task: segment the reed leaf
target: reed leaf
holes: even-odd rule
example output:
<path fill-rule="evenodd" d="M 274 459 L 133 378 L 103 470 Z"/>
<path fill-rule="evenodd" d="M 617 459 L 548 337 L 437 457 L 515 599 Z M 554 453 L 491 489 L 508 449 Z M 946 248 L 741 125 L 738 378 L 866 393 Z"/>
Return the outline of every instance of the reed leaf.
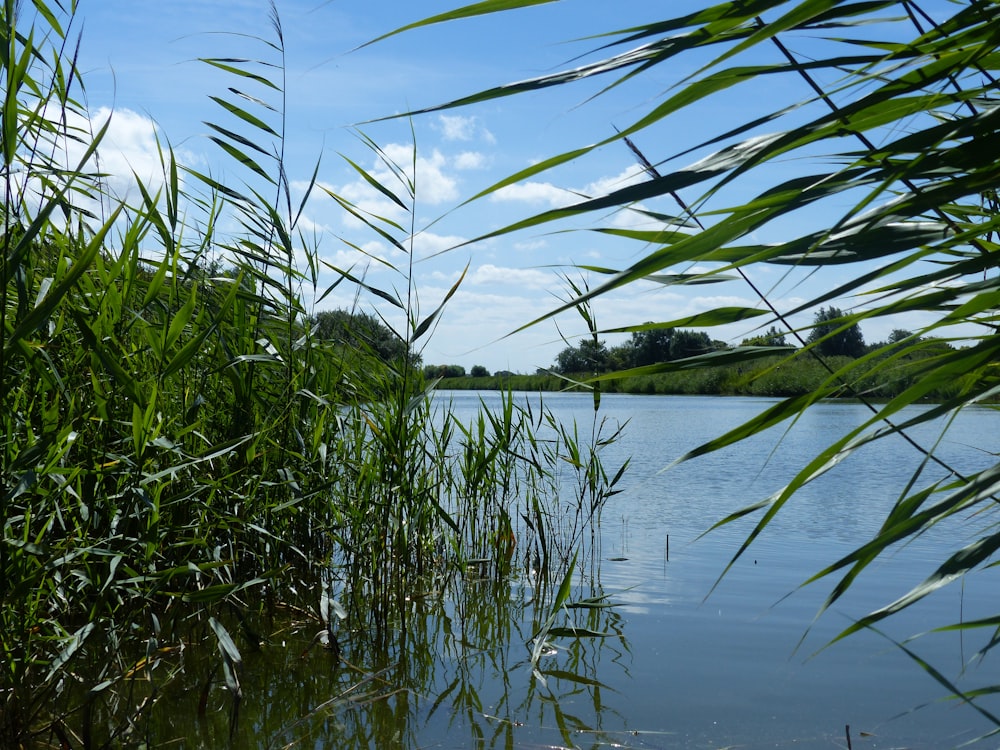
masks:
<path fill-rule="evenodd" d="M 548 225 L 558 231 L 571 220 L 606 223 L 606 213 L 669 197 L 685 209 L 679 218 L 663 212 L 661 228 L 641 231 L 606 225 L 585 229 L 644 245 L 637 260 L 625 269 L 580 266 L 598 281 L 574 286 L 572 294 L 523 329 L 649 279 L 667 284 L 712 283 L 740 279 L 760 300 L 761 307 L 715 308 L 683 319 L 615 326 L 608 333 L 633 333 L 660 327 L 719 325 L 768 314 L 803 345 L 779 351 L 750 347 L 596 376 L 589 384 L 722 362 L 747 363 L 765 355 L 817 359 L 827 372 L 815 392 L 783 399 L 749 422 L 680 456 L 670 467 L 753 437 L 783 422 L 793 422 L 818 399 L 834 396 L 867 397 L 859 383 L 888 375 L 934 343 L 943 349 L 914 363 L 913 377 L 890 401 L 870 405 L 872 418 L 806 463 L 786 487 L 723 518 L 713 529 L 754 514 L 759 519 L 731 559 L 737 560 L 802 488 L 858 450 L 876 450 L 886 435 L 902 436 L 916 450 L 922 467 L 935 462 L 954 479 L 922 484 L 919 470 L 872 537 L 809 579 L 809 583 L 845 570 L 826 605 L 846 594 L 857 576 L 890 548 L 965 509 L 995 503 L 994 469 L 963 476 L 909 434 L 925 417 L 892 422 L 906 407 L 947 392 L 926 420 L 995 398 L 997 208 L 994 195 L 1000 161 L 1000 113 L 995 96 L 999 41 L 994 5 L 958 2 L 935 20 L 915 3 L 756 0 L 748 3 L 723 2 L 628 29 L 608 28 L 591 59 L 527 80 L 493 86 L 403 115 L 411 116 L 605 78 L 585 106 L 623 83 L 657 76 L 657 95 L 643 101 L 628 124 L 590 145 L 569 145 L 473 194 L 462 206 L 485 199 L 501 189 L 581 160 L 594 150 L 624 140 L 647 170 L 648 180 L 580 199 L 571 205 L 523 216 L 465 244 Z M 738 121 L 666 146 L 648 160 L 631 141 L 700 104 L 726 100 L 767 82 L 795 79 L 808 94 L 775 98 Z M 988 566 L 997 546 L 995 529 L 984 511 L 982 535 L 951 553 L 929 578 L 844 631 L 842 637 L 891 616 L 930 593 Z M 821 343 L 855 325 L 920 311 L 924 324 L 902 343 L 887 344 L 845 364 L 832 365 L 821 353 Z M 751 284 L 745 271 L 765 266 L 813 272 L 818 290 L 783 308 Z M 788 318 L 843 300 L 851 305 L 822 337 L 805 342 L 809 326 L 793 327 Z M 841 30 L 877 23 L 883 33 L 848 39 Z M 795 41 L 825 42 L 807 59 L 793 51 Z M 778 160 L 799 165 L 793 177 L 769 170 Z M 823 273 L 838 268 L 842 281 L 824 283 Z M 737 181 L 755 186 L 752 195 L 734 192 Z M 784 222 L 794 214 L 806 217 L 791 231 Z M 780 237 L 768 245 L 755 237 L 767 231 Z M 711 269 L 691 275 L 689 265 Z"/>
<path fill-rule="evenodd" d="M 481 0 L 480 2 L 466 6 L 406 25 L 368 42 L 362 46 L 367 46 L 388 38 L 420 27 L 513 9 L 549 3 L 556 0 Z"/>
<path fill-rule="evenodd" d="M 209 624 L 218 639 L 218 647 L 223 659 L 224 669 L 227 685 L 234 695 L 238 696 L 242 694 L 239 678 L 239 674 L 242 669 L 242 657 L 234 641 L 224 626 L 214 617 L 209 617 Z"/>

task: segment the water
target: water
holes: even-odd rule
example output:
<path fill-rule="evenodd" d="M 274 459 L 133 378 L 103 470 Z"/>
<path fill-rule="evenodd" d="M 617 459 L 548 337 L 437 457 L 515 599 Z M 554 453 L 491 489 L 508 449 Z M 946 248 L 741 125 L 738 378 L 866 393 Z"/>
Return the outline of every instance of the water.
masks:
<path fill-rule="evenodd" d="M 580 564 L 572 599 L 601 596 L 615 607 L 559 611 L 555 623 L 603 632 L 605 637 L 553 638 L 554 649 L 538 661 L 543 682 L 532 675 L 530 644 L 552 601 L 530 576 L 481 577 L 471 570 L 455 590 L 430 580 L 410 597 L 407 631 L 376 635 L 345 625 L 343 660 L 309 643 L 317 623 L 276 620 L 267 627 L 268 643 L 244 654 L 243 696 L 238 715 L 213 667 L 184 654 L 160 688 L 162 710 L 145 730 L 154 738 L 186 737 L 185 747 L 600 748 L 845 748 L 849 724 L 853 749 L 955 747 L 989 732 L 994 725 L 965 705 L 941 699 L 949 692 L 894 643 L 939 625 L 991 615 L 1000 591 L 990 570 L 947 588 L 879 625 L 882 634 L 864 630 L 830 646 L 830 641 L 857 618 L 893 600 L 924 579 L 949 551 L 973 540 L 992 519 L 964 517 L 921 536 L 872 565 L 829 610 L 817 616 L 837 577 L 802 587 L 807 578 L 848 553 L 875 531 L 922 457 L 897 438 L 860 452 L 800 491 L 741 557 L 733 559 L 756 519 L 748 517 L 705 534 L 717 520 L 780 489 L 808 459 L 869 416 L 857 404 L 821 403 L 790 429 L 781 426 L 742 444 L 667 469 L 679 456 L 751 418 L 773 402 L 761 399 L 607 395 L 600 413 L 613 423 L 628 422 L 621 439 L 602 454 L 609 473 L 630 457 L 622 489 L 604 508 L 598 560 Z M 985 637 L 977 633 L 926 635 L 907 645 L 964 690 L 992 683 L 995 657 L 974 658 Z M 963 413 L 936 450 L 963 473 L 989 466 L 1000 449 L 996 412 L 983 407 Z M 592 400 L 585 395 L 545 394 L 545 404 L 564 422 L 576 419 L 584 434 L 593 416 Z M 481 402 L 498 403 L 497 394 L 445 393 L 459 417 L 472 419 Z M 926 446 L 939 440 L 940 422 L 911 433 Z M 929 466 L 926 482 L 943 473 Z"/>
<path fill-rule="evenodd" d="M 599 727 L 605 740 L 629 747 L 843 747 L 848 724 L 856 747 L 944 747 L 979 736 L 993 727 L 969 708 L 938 700 L 948 692 L 893 643 L 939 625 L 990 615 L 998 590 L 995 577 L 977 574 L 879 625 L 886 636 L 864 631 L 828 647 L 828 642 L 855 619 L 893 600 L 924 579 L 956 544 L 971 542 L 987 521 L 967 518 L 917 539 L 873 565 L 831 609 L 816 617 L 836 578 L 799 588 L 808 577 L 848 553 L 874 532 L 922 458 L 916 450 L 895 437 L 858 453 L 799 492 L 721 580 L 720 576 L 753 525 L 746 519 L 701 537 L 715 521 L 782 488 L 809 457 L 870 416 L 864 406 L 851 403 L 820 404 L 790 429 L 781 426 L 747 442 L 663 471 L 686 452 L 740 424 L 770 404 L 764 399 L 607 395 L 600 413 L 612 420 L 629 420 L 622 440 L 603 455 L 612 471 L 626 455 L 632 458 L 623 493 L 613 498 L 604 512 L 600 584 L 616 603 L 624 639 L 599 657 L 594 678 L 605 684 L 597 706 L 593 692 L 566 680 L 573 698 L 554 693 L 559 711 L 572 712 L 587 729 Z M 964 473 L 987 467 L 1000 449 L 995 412 L 985 407 L 962 414 L 937 448 L 939 455 Z M 961 687 L 990 683 L 991 660 L 962 672 L 982 644 L 979 636 L 922 637 L 910 647 Z M 560 394 L 544 399 L 560 418 L 589 421 L 593 401 L 585 395 Z M 557 744 L 567 739 L 540 714 L 519 717 L 535 742 Z M 911 434 L 928 447 L 940 436 L 941 422 L 915 429 Z M 477 408 L 479 394 L 449 393 L 457 410 Z M 589 746 L 586 732 L 569 736 L 577 746 Z M 563 651 L 552 658 L 572 662 L 574 654 Z M 944 473 L 928 467 L 927 480 Z"/>

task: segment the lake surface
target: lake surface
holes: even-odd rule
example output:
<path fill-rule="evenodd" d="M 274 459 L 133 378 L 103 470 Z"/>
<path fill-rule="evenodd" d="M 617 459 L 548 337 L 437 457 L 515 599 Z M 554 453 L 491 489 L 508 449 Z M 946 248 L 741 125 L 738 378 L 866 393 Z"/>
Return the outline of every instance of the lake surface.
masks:
<path fill-rule="evenodd" d="M 613 606 L 558 610 L 553 624 L 585 628 L 604 637 L 554 637 L 532 673 L 531 639 L 551 610 L 552 592 L 521 565 L 509 575 L 480 575 L 473 569 L 456 579 L 424 582 L 408 598 L 407 625 L 376 636 L 346 621 L 341 631 L 343 657 L 308 645 L 317 625 L 310 619 L 267 623 L 267 646 L 244 653 L 243 700 L 237 716 L 219 679 L 206 684 L 208 669 L 193 661 L 164 686 L 165 707 L 153 736 L 186 738 L 188 747 L 349 748 L 667 748 L 680 750 L 846 748 L 848 725 L 853 749 L 957 747 L 994 729 L 976 710 L 944 697 L 950 692 L 893 643 L 948 623 L 994 615 L 1000 591 L 992 568 L 968 577 L 881 624 L 882 635 L 868 630 L 827 646 L 853 620 L 895 599 L 923 580 L 951 551 L 976 539 L 994 519 L 984 513 L 935 528 L 871 565 L 844 597 L 817 618 L 834 579 L 800 587 L 807 578 L 852 550 L 872 534 L 922 459 L 916 450 L 895 437 L 867 447 L 801 490 L 730 570 L 719 579 L 755 522 L 750 517 L 705 534 L 717 520 L 780 489 L 808 459 L 869 416 L 864 407 L 851 403 L 820 403 L 792 427 L 780 426 L 747 442 L 663 470 L 693 448 L 758 414 L 774 401 L 746 398 L 605 395 L 598 416 L 613 425 L 628 422 L 620 439 L 602 451 L 608 473 L 630 458 L 620 490 L 605 506 L 598 537 L 585 545 L 598 553 L 577 567 L 570 601 L 596 600 Z M 941 423 L 922 426 L 910 434 L 964 473 L 986 468 L 1000 453 L 997 411 L 980 407 L 963 413 L 941 439 Z M 996 654 L 976 659 L 988 633 L 932 634 L 908 643 L 909 648 L 963 690 L 993 683 Z M 582 440 L 593 423 L 593 401 L 584 394 L 544 394 L 544 404 L 564 423 L 577 422 Z M 500 403 L 497 393 L 444 392 L 437 396 L 464 420 Z M 930 466 L 919 487 L 944 474 Z M 537 413 L 538 395 L 515 395 L 532 403 Z M 209 710 L 194 713 L 200 693 Z"/>
<path fill-rule="evenodd" d="M 622 492 L 610 500 L 603 514 L 599 587 L 616 603 L 613 626 L 622 638 L 564 643 L 545 665 L 558 677 L 534 686 L 527 664 L 491 665 L 477 682 L 483 703 L 481 711 L 498 730 L 476 742 L 481 746 L 536 746 L 705 748 L 846 747 L 845 726 L 850 725 L 854 747 L 938 748 L 957 745 L 993 729 L 983 717 L 955 701 L 941 701 L 948 692 L 893 643 L 933 627 L 994 614 L 1000 588 L 990 570 L 951 586 L 882 624 L 883 636 L 866 631 L 824 648 L 851 621 L 893 600 L 921 581 L 958 545 L 973 541 L 990 520 L 966 517 L 947 528 L 935 529 L 872 565 L 844 598 L 815 619 L 835 579 L 798 588 L 811 575 L 852 550 L 874 532 L 922 458 L 913 447 L 894 437 L 864 449 L 800 491 L 720 582 L 719 577 L 754 523 L 746 519 L 702 536 L 715 521 L 780 489 L 808 459 L 870 414 L 855 403 L 820 403 L 792 427 L 780 426 L 753 440 L 663 471 L 685 452 L 754 416 L 773 401 L 748 398 L 605 395 L 600 416 L 628 423 L 621 440 L 603 454 L 609 472 L 631 456 Z M 935 451 L 959 471 L 970 472 L 991 465 L 1000 450 L 997 411 L 985 407 L 962 413 Z M 910 647 L 963 689 L 990 683 L 995 654 L 976 662 L 981 633 L 918 638 Z M 446 722 L 435 711 L 422 728 L 420 746 L 468 747 L 472 720 L 451 713 Z M 591 397 L 577 394 L 545 394 L 544 403 L 560 418 L 588 425 L 594 410 Z M 497 395 L 456 392 L 444 394 L 457 412 L 471 414 Z M 912 436 L 930 448 L 940 437 L 941 421 L 912 431 Z M 945 472 L 929 467 L 926 481 Z"/>

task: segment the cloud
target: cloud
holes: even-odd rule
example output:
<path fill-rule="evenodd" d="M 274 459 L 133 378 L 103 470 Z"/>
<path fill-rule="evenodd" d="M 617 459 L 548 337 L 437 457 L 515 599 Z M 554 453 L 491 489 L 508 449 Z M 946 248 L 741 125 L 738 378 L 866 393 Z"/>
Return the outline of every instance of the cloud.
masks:
<path fill-rule="evenodd" d="M 447 141 L 466 141 L 471 140 L 474 134 L 475 126 L 475 118 L 471 117 L 446 115 L 441 114 L 438 118 L 438 124 L 437 128 L 442 134 L 443 138 Z"/>
<path fill-rule="evenodd" d="M 474 151 L 466 151 L 459 154 L 455 157 L 454 164 L 455 168 L 461 170 L 469 170 L 486 168 L 490 160 L 483 153 Z"/>
<path fill-rule="evenodd" d="M 685 226 L 681 218 L 671 224 L 667 224 L 662 217 L 664 213 L 671 214 L 670 209 L 657 211 L 657 215 L 649 215 L 654 210 L 640 202 L 623 207 L 611 216 L 608 225 L 615 228 L 636 230 L 655 231 L 659 230 L 678 231 L 691 230 L 691 226 Z M 671 215 L 679 217 L 682 212 L 679 205 Z"/>
<path fill-rule="evenodd" d="M 414 173 L 413 149 L 411 145 L 395 143 L 384 146 L 382 150 L 393 167 L 377 157 L 366 172 L 376 182 L 397 196 L 404 205 L 410 201 L 408 185 L 404 184 L 404 179 L 416 185 L 416 203 L 423 205 L 437 205 L 457 200 L 459 195 L 456 178 L 448 172 L 455 167 L 443 153 L 436 149 L 427 154 L 417 156 Z M 390 219 L 399 220 L 407 214 L 407 210 L 375 188 L 363 177 L 338 185 L 322 180 L 318 186 L 345 199 L 362 211 Z M 360 226 L 360 222 L 337 208 L 346 226 Z M 313 200 L 331 202 L 330 198 L 318 190 Z M 304 185 L 299 181 L 294 184 L 301 189 Z"/>
<path fill-rule="evenodd" d="M 471 283 L 477 285 L 512 285 L 522 289 L 546 289 L 552 286 L 554 278 L 552 274 L 534 269 L 525 269 L 496 266 L 492 264 L 486 264 L 475 269 L 471 276 Z"/>
<path fill-rule="evenodd" d="M 82 167 L 83 171 L 100 172 L 106 190 L 116 200 L 134 199 L 138 194 L 136 179 L 147 187 L 151 195 L 164 186 L 164 165 L 161 161 L 161 152 L 167 147 L 158 139 L 159 128 L 153 119 L 128 109 L 113 110 L 107 107 L 100 107 L 88 116 L 77 113 L 66 113 L 68 129 L 79 138 L 59 139 L 58 146 L 63 150 L 55 155 L 69 170 L 79 169 L 94 134 L 107 124 L 107 129 L 96 153 Z M 174 158 L 180 163 L 191 165 L 200 163 L 202 159 L 189 150 L 174 149 Z M 163 160 L 169 167 L 169 154 L 162 153 Z"/>
<path fill-rule="evenodd" d="M 413 239 L 413 246 L 415 257 L 422 258 L 434 255 L 447 250 L 461 244 L 466 241 L 465 237 L 454 235 L 441 235 L 430 232 L 420 232 Z"/>
<path fill-rule="evenodd" d="M 640 166 L 630 166 L 620 173 L 598 179 L 581 188 L 565 189 L 548 182 L 528 181 L 504 187 L 491 195 L 491 200 L 499 202 L 519 202 L 547 205 L 552 208 L 564 207 L 580 201 L 581 195 L 594 197 L 607 194 L 631 185 L 639 183 L 646 179 Z"/>
<path fill-rule="evenodd" d="M 529 181 L 503 187 L 491 194 L 490 200 L 497 202 L 522 202 L 534 204 L 546 204 L 552 207 L 562 207 L 577 201 L 578 197 L 574 195 L 569 191 L 549 183 Z"/>
<path fill-rule="evenodd" d="M 321 236 L 331 231 L 331 227 L 329 225 L 315 221 L 312 217 L 306 214 L 302 214 L 298 218 L 297 228 L 306 236 Z"/>
<path fill-rule="evenodd" d="M 647 180 L 644 170 L 638 165 L 631 165 L 616 175 L 601 178 L 590 183 L 579 192 L 590 196 L 601 196 Z"/>
<path fill-rule="evenodd" d="M 445 155 L 435 148 L 428 156 L 419 151 L 416 162 L 416 175 L 413 174 L 413 146 L 406 144 L 390 144 L 382 149 L 390 159 L 402 168 L 408 178 L 414 181 L 416 186 L 416 198 L 419 203 L 435 205 L 456 200 L 459 196 L 456 179 L 446 174 L 446 169 L 450 166 Z M 381 178 L 384 174 L 384 184 L 390 184 L 397 179 L 390 176 L 388 170 L 381 164 L 376 164 L 375 171 Z"/>
<path fill-rule="evenodd" d="M 345 271 L 349 271 L 355 276 L 389 267 L 385 264 L 392 262 L 386 252 L 387 247 L 381 243 L 373 242 L 368 244 L 360 250 L 344 245 L 330 252 L 325 252 L 320 255 L 325 267 L 330 272 L 335 273 L 329 266 Z"/>
<path fill-rule="evenodd" d="M 67 174 L 84 175 L 66 197 L 77 209 L 89 212 L 100 221 L 119 203 L 137 204 L 142 197 L 136 183 L 142 183 L 151 197 L 155 196 L 165 185 L 165 170 L 169 170 L 170 154 L 158 139 L 159 128 L 154 120 L 128 109 L 113 110 L 107 107 L 101 107 L 90 113 L 46 110 L 41 114 L 52 123 L 48 155 L 56 165 L 67 170 Z M 23 179 L 17 190 L 33 214 L 44 196 L 51 196 L 51 185 L 43 185 L 34 167 L 14 177 Z M 190 166 L 201 166 L 205 159 L 188 150 L 174 148 L 173 156 L 177 163 Z M 179 170 L 180 210 L 184 214 L 190 209 L 183 196 L 185 173 Z M 104 133 L 96 151 L 88 156 L 95 135 L 103 129 Z M 70 137 L 57 136 L 63 132 Z"/>
<path fill-rule="evenodd" d="M 450 115 L 440 114 L 434 129 L 440 132 L 445 141 L 470 141 L 478 138 L 483 141 L 491 144 L 495 143 L 495 138 L 489 130 L 481 126 L 477 117 L 471 116 Z"/>

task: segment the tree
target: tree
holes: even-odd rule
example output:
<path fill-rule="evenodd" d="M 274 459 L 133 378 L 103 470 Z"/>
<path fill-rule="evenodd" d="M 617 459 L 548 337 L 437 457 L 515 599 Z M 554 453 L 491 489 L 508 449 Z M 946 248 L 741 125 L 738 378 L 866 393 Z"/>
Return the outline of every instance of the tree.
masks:
<path fill-rule="evenodd" d="M 631 334 L 631 346 L 632 354 L 630 366 L 637 367 L 658 363 L 672 359 L 672 343 L 675 331 L 671 328 L 653 328 L 648 330 L 638 331 Z"/>
<path fill-rule="evenodd" d="M 896 328 L 892 330 L 887 340 L 886 344 L 896 344 L 901 342 L 910 337 L 913 334 L 908 330 Z"/>
<path fill-rule="evenodd" d="M 426 365 L 423 370 L 425 378 L 429 379 L 444 378 L 451 378 L 466 377 L 466 371 L 464 366 L 455 364 L 449 364 L 445 365 Z"/>
<path fill-rule="evenodd" d="M 375 316 L 364 312 L 351 312 L 339 309 L 319 312 L 309 320 L 314 329 L 316 337 L 322 340 L 336 342 L 360 350 L 371 352 L 387 363 L 397 362 L 405 357 L 407 350 L 406 342 L 396 333 Z M 419 357 L 411 359 L 418 365 Z"/>
<path fill-rule="evenodd" d="M 662 328 L 647 328 L 632 333 L 629 341 L 610 350 L 608 361 L 609 368 L 622 369 L 652 365 L 672 360 L 690 357 L 716 350 L 727 346 L 722 342 L 713 341 L 706 333 L 687 330 L 664 327 Z M 653 326 L 653 323 L 645 323 L 644 326 Z"/>
<path fill-rule="evenodd" d="M 609 369 L 614 371 L 627 369 L 634 366 L 633 353 L 633 347 L 631 342 L 626 342 L 613 346 L 608 351 L 608 365 Z"/>
<path fill-rule="evenodd" d="M 714 351 L 714 347 L 711 339 L 707 333 L 688 330 L 677 330 L 671 339 L 670 346 L 669 359 L 673 360 L 687 358 Z"/>
<path fill-rule="evenodd" d="M 781 331 L 772 325 L 763 334 L 756 336 L 743 339 L 741 346 L 772 346 L 779 347 L 788 346 L 786 339 L 785 333 Z"/>
<path fill-rule="evenodd" d="M 566 374 L 587 373 L 585 372 L 600 373 L 608 371 L 609 354 L 603 341 L 596 341 L 591 338 L 585 338 L 576 346 L 570 346 L 560 352 L 557 356 L 554 368 L 557 373 Z"/>
<path fill-rule="evenodd" d="M 490 374 L 487 368 L 481 365 L 476 365 L 471 368 L 470 373 L 471 377 L 478 378 L 489 377 Z"/>
<path fill-rule="evenodd" d="M 854 358 L 862 356 L 866 350 L 863 336 L 857 323 L 845 323 L 845 315 L 840 309 L 832 306 L 826 308 L 822 307 L 815 313 L 813 326 L 807 339 L 807 344 L 814 345 L 823 356 L 846 356 Z"/>

